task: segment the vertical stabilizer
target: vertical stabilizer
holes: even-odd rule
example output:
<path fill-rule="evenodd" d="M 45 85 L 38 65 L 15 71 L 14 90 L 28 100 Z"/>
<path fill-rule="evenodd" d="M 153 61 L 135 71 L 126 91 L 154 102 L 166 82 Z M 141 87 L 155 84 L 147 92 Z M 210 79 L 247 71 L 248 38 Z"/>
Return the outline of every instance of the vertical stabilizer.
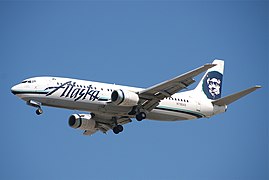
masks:
<path fill-rule="evenodd" d="M 215 60 L 211 63 L 217 65 L 213 67 L 206 71 L 205 75 L 203 77 L 195 89 L 194 92 L 198 94 L 196 95 L 200 95 L 203 97 L 208 99 L 215 100 L 221 98 L 222 89 L 222 85 L 224 68 L 224 61 L 222 60 Z"/>

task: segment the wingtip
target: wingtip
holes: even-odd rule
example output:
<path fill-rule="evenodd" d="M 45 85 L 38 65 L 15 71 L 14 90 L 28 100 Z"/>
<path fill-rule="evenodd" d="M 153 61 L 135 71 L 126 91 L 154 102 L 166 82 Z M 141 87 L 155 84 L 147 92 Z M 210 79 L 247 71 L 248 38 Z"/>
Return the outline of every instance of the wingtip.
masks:
<path fill-rule="evenodd" d="M 260 85 L 256 85 L 255 88 L 262 88 L 262 86 Z"/>

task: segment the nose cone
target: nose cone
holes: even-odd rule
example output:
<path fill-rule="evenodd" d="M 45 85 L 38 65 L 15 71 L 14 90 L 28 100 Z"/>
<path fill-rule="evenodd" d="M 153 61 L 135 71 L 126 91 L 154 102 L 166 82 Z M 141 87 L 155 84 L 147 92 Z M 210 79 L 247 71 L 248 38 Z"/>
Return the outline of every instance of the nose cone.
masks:
<path fill-rule="evenodd" d="M 18 92 L 18 85 L 16 85 L 11 88 L 11 92 L 15 95 L 18 94 L 19 90 Z"/>

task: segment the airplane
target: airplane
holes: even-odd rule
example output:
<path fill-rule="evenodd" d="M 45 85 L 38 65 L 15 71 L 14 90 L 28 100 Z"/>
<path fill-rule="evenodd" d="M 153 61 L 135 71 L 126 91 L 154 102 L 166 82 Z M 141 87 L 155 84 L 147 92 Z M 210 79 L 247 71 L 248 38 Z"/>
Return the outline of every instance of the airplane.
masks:
<path fill-rule="evenodd" d="M 42 106 L 47 106 L 88 112 L 83 114 L 73 114 L 69 117 L 68 122 L 69 126 L 75 129 L 79 129 L 84 130 L 84 135 L 91 135 L 99 131 L 106 133 L 111 129 L 116 135 L 123 131 L 123 125 L 131 122 L 134 117 L 138 122 L 146 119 L 150 120 L 169 121 L 188 120 L 202 118 L 207 118 L 221 113 L 226 112 L 228 105 L 261 87 L 257 85 L 231 95 L 221 98 L 224 67 L 224 61 L 216 59 L 210 64 L 206 64 L 188 72 L 145 89 L 112 84 L 67 78 L 59 77 L 35 77 L 24 80 L 11 88 L 11 92 L 26 102 L 27 104 L 36 108 L 36 114 L 39 115 L 43 113 Z M 195 82 L 194 77 L 204 72 L 206 72 L 194 90 L 186 90 L 188 86 Z"/>

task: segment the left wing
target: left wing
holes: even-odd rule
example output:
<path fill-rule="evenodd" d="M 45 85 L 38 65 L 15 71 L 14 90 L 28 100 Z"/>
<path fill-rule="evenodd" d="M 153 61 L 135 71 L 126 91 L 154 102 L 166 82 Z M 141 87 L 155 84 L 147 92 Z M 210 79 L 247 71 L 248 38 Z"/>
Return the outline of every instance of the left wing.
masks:
<path fill-rule="evenodd" d="M 111 128 L 114 131 L 113 129 L 115 128 L 116 124 L 119 125 L 123 125 L 132 122 L 132 120 L 128 117 L 122 117 L 124 116 L 115 117 L 114 115 L 115 121 L 112 116 L 107 118 L 102 118 L 104 117 L 98 114 L 95 114 L 95 117 L 91 120 L 94 120 L 96 123 L 96 127 L 94 129 L 90 129 L 84 130 L 83 136 L 84 135 L 91 135 L 97 132 L 98 130 L 106 134 L 106 132 L 110 130 Z"/>
<path fill-rule="evenodd" d="M 215 64 L 205 64 L 205 65 L 181 75 L 169 80 L 163 82 L 146 89 L 139 92 L 138 93 L 140 99 L 139 103 L 142 109 L 147 110 L 145 111 L 150 111 L 156 107 L 162 99 L 166 98 L 171 96 L 177 92 L 187 87 L 193 83 L 195 82 L 194 77 L 207 70 L 215 66 Z"/>

